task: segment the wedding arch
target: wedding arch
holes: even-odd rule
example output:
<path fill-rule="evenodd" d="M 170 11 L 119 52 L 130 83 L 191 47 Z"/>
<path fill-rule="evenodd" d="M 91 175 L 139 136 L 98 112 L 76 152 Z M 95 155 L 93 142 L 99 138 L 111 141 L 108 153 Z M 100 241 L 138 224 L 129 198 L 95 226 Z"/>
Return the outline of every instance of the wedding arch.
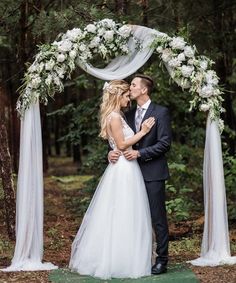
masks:
<path fill-rule="evenodd" d="M 190 262 L 196 265 L 208 265 L 231 264 L 236 263 L 236 257 L 231 257 L 230 252 L 227 212 L 224 177 L 220 133 L 223 129 L 223 122 L 220 118 L 221 111 L 223 113 L 221 91 L 218 85 L 218 78 L 215 72 L 211 68 L 213 62 L 205 56 L 197 55 L 196 47 L 188 45 L 182 37 L 171 37 L 164 33 L 143 26 L 131 25 L 122 25 L 110 19 L 105 19 L 88 25 L 84 29 L 76 28 L 68 31 L 51 44 L 41 46 L 32 65 L 27 70 L 21 90 L 21 94 L 17 103 L 17 109 L 21 117 L 20 156 L 17 190 L 16 243 L 12 264 L 4 271 L 25 270 L 42 270 L 58 268 L 52 264 L 42 262 L 43 252 L 43 184 L 41 127 L 39 107 L 39 101 L 47 104 L 48 98 L 59 92 L 63 92 L 63 80 L 69 78 L 73 70 L 78 66 L 90 74 L 103 80 L 122 79 L 132 74 L 145 64 L 152 54 L 156 52 L 167 69 L 172 79 L 184 89 L 189 89 L 194 98 L 190 103 L 190 110 L 197 109 L 207 112 L 208 117 L 207 121 L 203 171 L 205 221 L 201 252 L 201 257 Z M 91 66 L 91 59 L 97 54 L 110 62 L 102 69 Z"/>

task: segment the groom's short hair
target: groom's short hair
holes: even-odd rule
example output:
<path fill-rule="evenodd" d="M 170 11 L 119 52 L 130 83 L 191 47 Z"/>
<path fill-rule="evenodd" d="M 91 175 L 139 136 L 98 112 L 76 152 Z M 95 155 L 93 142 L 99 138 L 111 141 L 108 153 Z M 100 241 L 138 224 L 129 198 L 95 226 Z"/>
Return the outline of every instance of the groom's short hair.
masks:
<path fill-rule="evenodd" d="M 133 77 L 136 78 L 140 78 L 142 83 L 144 84 L 148 91 L 147 90 L 149 96 L 150 92 L 151 93 L 154 87 L 154 82 L 152 78 L 150 76 L 142 74 L 137 74 Z"/>

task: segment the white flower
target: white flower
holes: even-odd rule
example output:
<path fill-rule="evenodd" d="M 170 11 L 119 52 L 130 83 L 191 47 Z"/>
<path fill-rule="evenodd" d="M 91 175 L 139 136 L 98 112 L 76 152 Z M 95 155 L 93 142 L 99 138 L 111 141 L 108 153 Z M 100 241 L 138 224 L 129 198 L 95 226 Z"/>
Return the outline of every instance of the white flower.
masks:
<path fill-rule="evenodd" d="M 89 45 L 91 47 L 89 48 L 94 48 L 98 47 L 99 44 L 101 40 L 99 36 L 98 38 L 97 36 L 93 38 Z"/>
<path fill-rule="evenodd" d="M 118 29 L 118 32 L 121 36 L 125 38 L 129 37 L 131 33 L 131 28 L 127 25 L 125 25 L 121 27 Z"/>
<path fill-rule="evenodd" d="M 185 56 L 190 58 L 194 57 L 194 53 L 195 53 L 194 49 L 190 46 L 187 46 L 184 48 L 184 52 Z"/>
<path fill-rule="evenodd" d="M 67 57 L 63 54 L 59 54 L 57 57 L 57 61 L 60 63 L 64 62 L 66 58 Z"/>
<path fill-rule="evenodd" d="M 70 41 L 74 41 L 83 34 L 82 33 L 82 32 L 80 28 L 75 28 L 71 30 L 69 30 L 66 32 L 66 36 Z"/>
<path fill-rule="evenodd" d="M 168 44 L 174 49 L 184 49 L 186 43 L 185 42 L 183 38 L 181 37 L 174 37 L 170 43 Z"/>
<path fill-rule="evenodd" d="M 194 71 L 194 67 L 185 65 L 182 65 L 181 70 L 182 75 L 185 77 L 190 77 L 193 71 Z"/>
<path fill-rule="evenodd" d="M 185 55 L 182 51 L 182 53 L 180 53 L 177 57 L 178 60 L 182 62 L 183 61 L 185 61 L 186 57 L 185 59 Z"/>
<path fill-rule="evenodd" d="M 205 74 L 205 79 L 207 83 L 207 84 L 216 85 L 218 84 L 218 79 L 216 74 L 215 71 L 211 70 L 208 70 Z"/>
<path fill-rule="evenodd" d="M 113 20 L 109 19 L 104 19 L 99 22 L 99 23 L 103 25 L 106 25 L 108 27 L 113 28 L 117 25 L 116 24 Z"/>
<path fill-rule="evenodd" d="M 86 30 L 91 33 L 96 33 L 96 29 L 97 29 L 95 25 L 93 24 L 88 24 L 85 29 Z"/>
<path fill-rule="evenodd" d="M 32 88 L 37 88 L 41 82 L 41 79 L 39 75 L 35 75 L 37 76 L 34 76 L 29 84 L 29 87 Z"/>
<path fill-rule="evenodd" d="M 104 35 L 104 39 L 109 42 L 113 40 L 114 32 L 115 31 L 106 31 Z"/>
<path fill-rule="evenodd" d="M 171 67 L 175 67 L 173 68 L 180 66 L 181 64 L 181 62 L 176 58 L 172 58 L 168 63 L 168 65 Z"/>
<path fill-rule="evenodd" d="M 161 57 L 163 61 L 167 63 L 168 62 L 170 61 L 173 54 L 172 53 L 171 49 L 166 48 L 166 49 L 163 50 L 162 55 Z"/>
<path fill-rule="evenodd" d="M 200 111 L 206 112 L 207 111 L 211 108 L 210 107 L 208 104 L 201 104 L 200 107 Z"/>
<path fill-rule="evenodd" d="M 194 64 L 194 60 L 193 59 L 189 59 L 188 61 L 188 65 L 193 65 Z"/>
<path fill-rule="evenodd" d="M 199 95 L 206 98 L 212 96 L 214 93 L 214 87 L 213 89 L 212 85 L 206 85 L 202 87 L 199 93 Z"/>
<path fill-rule="evenodd" d="M 163 47 L 162 46 L 158 46 L 156 49 L 156 50 L 158 53 L 162 53 L 163 49 Z"/>
<path fill-rule="evenodd" d="M 52 81 L 52 76 L 49 74 L 45 81 L 45 83 L 48 87 L 51 83 Z"/>
<path fill-rule="evenodd" d="M 69 57 L 72 59 L 75 59 L 77 55 L 77 54 L 75 50 L 71 50 L 69 53 Z"/>
<path fill-rule="evenodd" d="M 82 52 L 84 52 L 87 48 L 85 44 L 81 44 L 79 47 L 79 50 Z"/>
<path fill-rule="evenodd" d="M 51 60 L 45 63 L 45 68 L 47 71 L 51 71 L 53 68 L 55 64 L 55 61 L 53 59 L 49 59 Z"/>
<path fill-rule="evenodd" d="M 122 51 L 127 54 L 129 51 L 129 50 L 127 46 L 128 45 L 122 45 L 121 48 Z"/>
<path fill-rule="evenodd" d="M 105 28 L 101 27 L 103 28 L 99 28 L 97 34 L 99 35 L 97 36 L 101 36 L 106 32 Z"/>
<path fill-rule="evenodd" d="M 28 69 L 29 72 L 31 73 L 36 72 L 38 68 L 38 64 L 37 63 L 33 63 Z"/>
<path fill-rule="evenodd" d="M 64 40 L 59 43 L 61 44 L 58 44 L 58 51 L 64 53 L 62 52 L 67 52 L 71 50 L 72 46 L 72 45 L 71 41 L 67 40 Z"/>
<path fill-rule="evenodd" d="M 206 70 L 208 66 L 208 62 L 205 60 L 201 60 L 199 63 L 199 65 L 202 70 Z"/>

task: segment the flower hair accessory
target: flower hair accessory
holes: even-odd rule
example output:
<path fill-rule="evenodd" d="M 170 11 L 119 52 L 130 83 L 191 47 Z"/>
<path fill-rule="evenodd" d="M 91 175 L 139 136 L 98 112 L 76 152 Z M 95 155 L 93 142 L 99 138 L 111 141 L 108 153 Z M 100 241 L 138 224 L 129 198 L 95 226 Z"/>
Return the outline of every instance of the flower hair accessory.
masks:
<path fill-rule="evenodd" d="M 103 87 L 103 91 L 104 90 L 108 89 L 109 85 L 109 83 L 107 82 L 105 82 Z"/>

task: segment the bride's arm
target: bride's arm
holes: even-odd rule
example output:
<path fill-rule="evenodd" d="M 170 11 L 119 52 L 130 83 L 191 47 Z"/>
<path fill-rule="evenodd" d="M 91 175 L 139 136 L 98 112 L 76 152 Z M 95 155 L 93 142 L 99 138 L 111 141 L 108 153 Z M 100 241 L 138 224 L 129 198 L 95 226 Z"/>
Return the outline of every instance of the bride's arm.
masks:
<path fill-rule="evenodd" d="M 138 142 L 138 141 L 150 131 L 155 122 L 154 118 L 150 118 L 146 120 L 145 121 L 142 125 L 141 130 L 133 136 L 127 139 L 124 139 L 124 137 L 122 129 L 122 124 L 121 117 L 117 115 L 118 116 L 113 116 L 111 120 L 110 121 L 110 128 L 112 136 L 114 139 L 118 149 L 120 150 L 124 150 Z"/>

